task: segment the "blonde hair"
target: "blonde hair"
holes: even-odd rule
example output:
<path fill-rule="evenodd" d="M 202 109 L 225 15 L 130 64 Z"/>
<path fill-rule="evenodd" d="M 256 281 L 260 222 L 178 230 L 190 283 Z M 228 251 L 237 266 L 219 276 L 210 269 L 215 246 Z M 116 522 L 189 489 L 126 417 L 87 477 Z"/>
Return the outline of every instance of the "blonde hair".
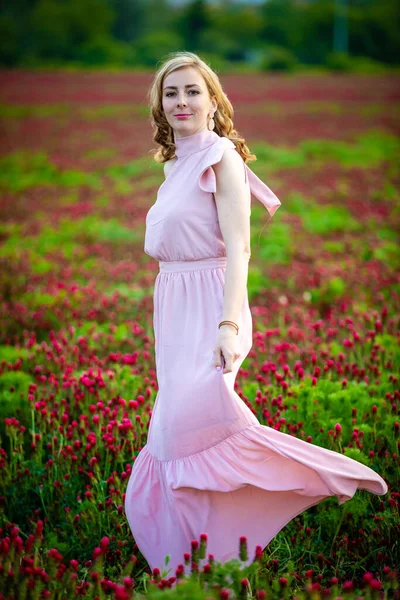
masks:
<path fill-rule="evenodd" d="M 229 138 L 235 145 L 238 152 L 246 163 L 252 160 L 256 160 L 256 156 L 251 153 L 244 140 L 233 127 L 233 107 L 227 96 L 223 90 L 217 74 L 197 54 L 187 51 L 176 51 L 168 54 L 166 60 L 157 71 L 148 94 L 148 98 L 151 114 L 151 124 L 154 130 L 153 139 L 156 143 L 160 144 L 162 148 L 153 149 L 154 159 L 157 163 L 164 163 L 175 156 L 175 149 L 173 129 L 168 122 L 162 109 L 162 97 L 164 80 L 167 75 L 180 68 L 190 66 L 196 69 L 202 76 L 206 84 L 210 96 L 215 96 L 218 106 L 213 118 L 215 124 L 214 131 L 220 136 Z"/>

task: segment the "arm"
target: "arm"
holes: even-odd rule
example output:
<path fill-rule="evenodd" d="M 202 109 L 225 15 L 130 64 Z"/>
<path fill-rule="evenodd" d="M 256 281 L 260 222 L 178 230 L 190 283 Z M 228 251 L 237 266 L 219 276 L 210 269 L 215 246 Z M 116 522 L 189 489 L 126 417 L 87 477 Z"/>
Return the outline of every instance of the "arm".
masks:
<path fill-rule="evenodd" d="M 227 258 L 227 264 L 225 276 L 224 297 L 222 320 L 232 320 L 237 324 L 247 289 L 248 265 L 251 254 L 250 241 L 250 228 L 251 196 L 249 188 L 246 182 L 244 162 L 239 154 L 234 149 L 225 151 L 220 162 L 213 166 L 215 173 L 217 185 L 215 196 L 220 227 L 226 248 Z M 238 356 L 234 349 L 234 340 L 231 340 L 223 351 L 227 367 L 227 373 L 231 368 L 231 361 L 236 360 Z M 236 330 L 230 324 L 225 324 L 219 329 L 220 335 L 220 341 L 232 336 L 236 337 Z"/>
<path fill-rule="evenodd" d="M 231 320 L 237 323 L 242 307 L 247 286 L 248 264 L 251 255 L 250 240 L 250 204 L 251 198 L 245 178 L 244 164 L 242 159 L 236 151 L 226 150 L 223 155 L 221 161 L 214 166 L 217 183 L 217 190 L 215 197 L 220 227 L 226 248 L 227 258 L 224 293 L 224 306 L 221 320 Z M 235 331 L 230 325 L 224 325 L 220 328 L 227 327 Z"/>

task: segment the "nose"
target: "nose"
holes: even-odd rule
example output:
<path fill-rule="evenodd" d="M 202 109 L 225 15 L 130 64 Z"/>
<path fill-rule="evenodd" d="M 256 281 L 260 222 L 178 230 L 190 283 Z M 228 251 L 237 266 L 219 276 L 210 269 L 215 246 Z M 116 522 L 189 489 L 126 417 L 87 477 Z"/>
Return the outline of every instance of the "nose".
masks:
<path fill-rule="evenodd" d="M 187 105 L 184 99 L 184 96 L 178 96 L 178 107 L 184 106 L 188 106 Z"/>

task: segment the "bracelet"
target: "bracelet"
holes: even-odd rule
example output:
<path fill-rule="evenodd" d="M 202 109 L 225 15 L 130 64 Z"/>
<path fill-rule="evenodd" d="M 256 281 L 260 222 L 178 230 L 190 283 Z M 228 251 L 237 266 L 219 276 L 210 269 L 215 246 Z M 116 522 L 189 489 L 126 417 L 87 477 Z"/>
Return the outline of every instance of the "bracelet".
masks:
<path fill-rule="evenodd" d="M 219 322 L 218 329 L 219 329 L 222 324 L 230 324 L 234 326 L 236 330 L 236 335 L 238 335 L 239 328 L 237 324 L 232 321 L 226 320 Z"/>

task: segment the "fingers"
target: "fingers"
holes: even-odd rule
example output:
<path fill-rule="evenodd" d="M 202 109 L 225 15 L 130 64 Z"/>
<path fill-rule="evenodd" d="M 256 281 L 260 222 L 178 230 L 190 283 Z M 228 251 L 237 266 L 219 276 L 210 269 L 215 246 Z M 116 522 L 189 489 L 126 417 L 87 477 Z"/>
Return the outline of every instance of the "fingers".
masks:
<path fill-rule="evenodd" d="M 225 369 L 224 367 L 223 374 L 232 372 L 233 362 L 235 362 L 240 356 L 240 354 L 234 354 L 233 356 L 227 359 L 224 365 Z"/>
<path fill-rule="evenodd" d="M 226 365 L 222 363 L 224 362 L 222 352 L 219 350 L 221 349 L 216 348 L 213 353 L 214 355 L 214 364 L 216 369 L 219 370 L 220 370 L 222 366 L 224 366 Z"/>
<path fill-rule="evenodd" d="M 222 367 L 224 374 L 232 372 L 232 367 L 233 363 L 241 356 L 238 353 L 230 354 L 226 351 L 219 349 L 214 349 L 214 360 L 215 368 L 220 371 Z"/>
<path fill-rule="evenodd" d="M 223 367 L 224 371 L 225 374 L 226 370 L 226 360 L 224 355 L 221 349 L 220 348 L 216 348 L 213 353 L 214 355 L 214 363 L 215 367 L 219 372 Z"/>

